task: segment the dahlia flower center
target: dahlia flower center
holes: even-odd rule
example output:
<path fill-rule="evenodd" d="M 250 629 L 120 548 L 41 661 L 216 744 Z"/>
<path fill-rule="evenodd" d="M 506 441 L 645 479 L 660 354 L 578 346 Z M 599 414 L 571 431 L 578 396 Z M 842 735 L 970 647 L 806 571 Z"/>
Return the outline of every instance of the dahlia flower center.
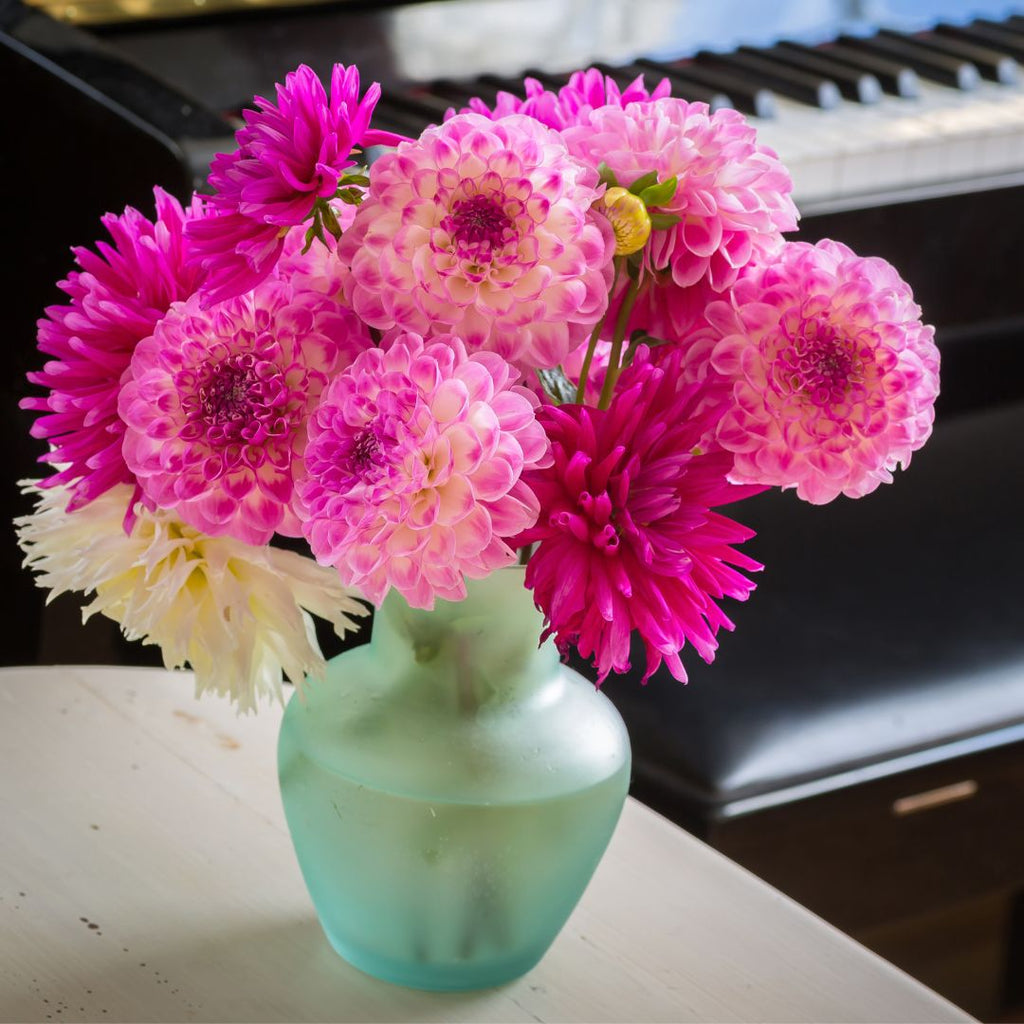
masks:
<path fill-rule="evenodd" d="M 216 445 L 235 443 L 259 444 L 269 437 L 283 435 L 287 429 L 286 409 L 289 391 L 283 374 L 277 366 L 250 353 L 241 353 L 216 361 L 207 362 L 198 373 L 199 382 L 193 393 L 182 402 L 191 423 L 202 430 L 208 441 Z"/>
<path fill-rule="evenodd" d="M 514 223 L 502 208 L 492 197 L 476 195 L 456 202 L 446 225 L 456 246 L 457 255 L 474 263 L 489 263 L 495 251 L 499 250 L 515 237 Z"/>
<path fill-rule="evenodd" d="M 562 510 L 555 513 L 550 517 L 550 523 L 573 535 L 578 541 L 589 544 L 606 555 L 615 555 L 618 551 L 620 540 L 619 533 L 613 521 L 614 515 L 614 507 L 607 491 L 595 496 L 583 490 L 578 496 L 575 511 Z"/>
<path fill-rule="evenodd" d="M 855 340 L 839 332 L 831 323 L 818 319 L 807 321 L 801 336 L 780 355 L 780 375 L 793 392 L 803 394 L 818 406 L 844 400 L 853 386 L 864 382 L 865 365 Z"/>
<path fill-rule="evenodd" d="M 365 477 L 370 469 L 381 464 L 383 460 L 383 450 L 380 438 L 376 430 L 372 427 L 366 427 L 354 436 L 346 459 L 348 472 L 361 477 Z"/>

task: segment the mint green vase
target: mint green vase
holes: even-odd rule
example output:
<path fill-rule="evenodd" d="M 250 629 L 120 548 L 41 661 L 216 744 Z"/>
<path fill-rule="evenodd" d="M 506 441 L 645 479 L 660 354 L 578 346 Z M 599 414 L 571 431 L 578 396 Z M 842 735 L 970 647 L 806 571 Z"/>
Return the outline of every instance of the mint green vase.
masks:
<path fill-rule="evenodd" d="M 393 592 L 375 616 L 371 643 L 330 661 L 325 681 L 312 681 L 288 703 L 279 738 L 279 771 L 283 803 L 302 872 L 325 933 L 335 950 L 353 965 L 378 978 L 416 988 L 450 990 L 484 988 L 508 982 L 534 967 L 552 943 L 582 894 L 616 826 L 629 785 L 630 753 L 626 729 L 612 704 L 585 679 L 561 665 L 552 643 L 537 647 L 542 622 L 523 583 L 523 569 L 515 566 L 469 584 L 468 598 L 461 603 L 439 602 L 433 611 L 413 610 Z"/>

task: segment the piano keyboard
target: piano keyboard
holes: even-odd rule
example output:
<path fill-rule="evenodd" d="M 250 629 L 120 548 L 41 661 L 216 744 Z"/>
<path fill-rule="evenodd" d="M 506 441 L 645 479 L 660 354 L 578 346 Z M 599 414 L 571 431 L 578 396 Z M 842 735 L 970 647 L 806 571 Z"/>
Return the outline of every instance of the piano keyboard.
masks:
<path fill-rule="evenodd" d="M 745 110 L 763 142 L 775 149 L 793 174 L 795 200 L 805 214 L 855 208 L 869 198 L 872 205 L 1024 182 L 1024 81 L 1019 62 L 1024 62 L 1024 18 L 1011 17 L 999 23 L 981 19 L 964 26 L 940 24 L 933 31 L 912 35 L 883 31 L 871 37 L 840 37 L 839 42 L 810 47 L 784 42 L 765 48 L 741 47 L 729 54 L 703 52 L 681 61 L 637 60 L 634 64 L 602 68 L 624 84 L 643 73 L 650 88 L 663 76 L 671 78 L 674 96 Z M 387 92 L 378 112 L 379 125 L 410 133 L 442 118 L 447 107 L 462 108 L 472 94 L 490 102 L 500 88 L 522 95 L 521 79 L 485 77 L 464 81 L 440 80 Z M 535 72 L 546 87 L 557 89 L 569 76 Z"/>

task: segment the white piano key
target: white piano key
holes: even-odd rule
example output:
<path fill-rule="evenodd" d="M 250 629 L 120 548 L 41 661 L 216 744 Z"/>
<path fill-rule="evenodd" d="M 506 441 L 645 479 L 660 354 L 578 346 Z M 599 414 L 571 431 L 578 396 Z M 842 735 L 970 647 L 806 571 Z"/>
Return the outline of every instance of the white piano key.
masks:
<path fill-rule="evenodd" d="M 1024 91 L 1023 87 L 984 82 L 970 94 L 923 81 L 919 99 L 888 97 L 871 106 L 847 102 L 834 111 L 819 111 L 780 98 L 777 118 L 769 122 L 752 119 L 762 140 L 773 147 L 790 169 L 794 180 L 794 197 L 798 204 L 818 204 L 832 200 L 845 201 L 861 195 L 955 182 L 1024 170 Z"/>

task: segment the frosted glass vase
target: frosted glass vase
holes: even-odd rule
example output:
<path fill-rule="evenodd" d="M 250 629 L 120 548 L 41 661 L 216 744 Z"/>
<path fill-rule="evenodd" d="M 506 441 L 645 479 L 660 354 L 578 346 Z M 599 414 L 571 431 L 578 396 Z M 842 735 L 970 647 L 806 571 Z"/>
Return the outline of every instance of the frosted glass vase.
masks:
<path fill-rule="evenodd" d="M 626 729 L 612 704 L 586 680 L 560 663 L 552 643 L 537 647 L 542 622 L 523 583 L 523 569 L 515 566 L 470 583 L 467 601 L 438 603 L 434 611 L 412 610 L 398 594 L 390 594 L 375 617 L 371 643 L 331 660 L 325 681 L 311 682 L 288 703 L 279 739 L 279 772 L 284 807 L 302 872 L 324 931 L 335 950 L 356 967 L 385 980 L 417 988 L 451 990 L 491 987 L 521 976 L 541 959 L 580 898 L 613 833 L 629 786 L 630 754 Z"/>

